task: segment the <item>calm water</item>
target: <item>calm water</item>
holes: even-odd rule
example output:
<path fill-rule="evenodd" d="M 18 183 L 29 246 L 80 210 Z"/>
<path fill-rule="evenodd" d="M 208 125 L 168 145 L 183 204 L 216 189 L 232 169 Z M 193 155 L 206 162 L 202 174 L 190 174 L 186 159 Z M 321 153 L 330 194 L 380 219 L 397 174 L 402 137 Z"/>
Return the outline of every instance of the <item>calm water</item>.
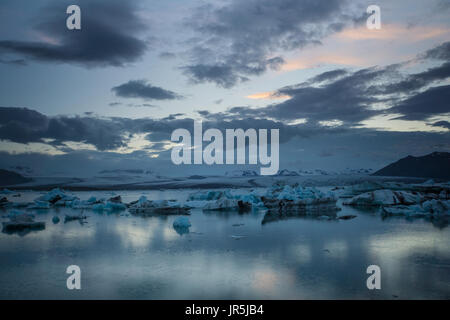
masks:
<path fill-rule="evenodd" d="M 75 214 L 71 209 L 52 210 L 36 213 L 36 221 L 46 221 L 46 229 L 22 236 L 0 233 L 0 298 L 55 299 L 232 299 L 409 299 L 450 299 L 450 227 L 422 220 L 408 221 L 402 218 L 382 220 L 376 211 L 362 211 L 344 207 L 339 215 L 356 214 L 357 218 L 346 221 L 325 221 L 301 217 L 261 224 L 265 211 L 241 214 L 237 212 L 219 213 L 204 213 L 200 210 L 193 210 L 189 218 L 192 225 L 189 234 L 180 235 L 171 227 L 175 217 L 137 217 L 124 212 L 109 214 L 86 211 L 88 223 L 82 225 L 76 221 L 63 224 L 65 213 Z M 116 192 L 122 195 L 124 202 L 134 200 L 144 193 L 149 199 L 183 199 L 190 191 L 132 192 Z M 373 264 L 381 266 L 381 290 L 369 291 L 366 286 L 366 267 Z M 65 268 L 74 264 L 81 267 L 81 290 L 67 290 Z M 107 197 L 110 193 L 79 193 L 80 199 L 87 199 L 91 194 Z M 60 224 L 53 224 L 51 218 L 56 215 L 61 217 Z M 24 196 L 34 199 L 38 193 L 29 193 Z"/>

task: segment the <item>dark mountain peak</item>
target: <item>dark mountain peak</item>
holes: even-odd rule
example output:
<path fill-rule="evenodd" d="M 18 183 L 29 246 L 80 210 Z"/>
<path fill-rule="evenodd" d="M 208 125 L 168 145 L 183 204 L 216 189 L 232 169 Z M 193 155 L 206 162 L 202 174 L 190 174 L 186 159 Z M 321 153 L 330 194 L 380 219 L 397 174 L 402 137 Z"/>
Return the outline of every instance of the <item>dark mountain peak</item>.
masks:
<path fill-rule="evenodd" d="M 0 169 L 0 186 L 6 186 L 24 183 L 31 181 L 31 179 L 25 177 L 18 173 L 12 171 Z"/>
<path fill-rule="evenodd" d="M 446 152 L 434 152 L 424 156 L 415 157 L 410 155 L 395 162 L 374 173 L 373 175 L 382 176 L 392 176 L 415 177 L 443 179 L 445 180 L 450 179 L 450 153 Z"/>

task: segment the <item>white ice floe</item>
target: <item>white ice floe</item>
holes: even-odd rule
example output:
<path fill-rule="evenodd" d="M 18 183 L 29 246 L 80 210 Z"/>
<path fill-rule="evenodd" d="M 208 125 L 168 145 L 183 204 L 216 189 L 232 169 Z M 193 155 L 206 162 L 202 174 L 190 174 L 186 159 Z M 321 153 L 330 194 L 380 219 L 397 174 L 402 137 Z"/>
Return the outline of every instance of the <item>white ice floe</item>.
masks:
<path fill-rule="evenodd" d="M 87 219 L 87 216 L 86 216 L 81 213 L 77 215 L 72 215 L 66 214 L 65 216 L 64 223 L 66 223 L 72 221 L 78 221 L 82 222 Z"/>
<path fill-rule="evenodd" d="M 193 193 L 189 195 L 187 200 L 190 201 L 205 201 L 217 200 L 221 198 L 227 198 L 231 199 L 233 197 L 232 196 L 229 190 L 222 191 L 218 190 L 215 190 L 211 191 L 200 191 Z"/>
<path fill-rule="evenodd" d="M 130 213 L 137 214 L 157 214 L 164 215 L 177 214 L 181 214 L 185 215 L 189 214 L 189 208 L 185 206 L 180 205 L 177 201 L 159 200 L 147 200 L 146 196 L 141 196 L 139 200 L 132 202 L 128 204 L 128 209 Z"/>
<path fill-rule="evenodd" d="M 241 193 L 237 193 L 236 191 L 228 190 L 222 191 L 200 191 L 190 194 L 187 201 L 186 200 L 185 205 L 191 208 L 201 208 L 204 210 L 219 210 L 250 209 L 264 206 L 260 196 L 255 192 L 249 192 L 245 191 Z"/>
<path fill-rule="evenodd" d="M 2 222 L 3 228 L 3 232 L 10 233 L 19 232 L 29 230 L 41 230 L 45 229 L 45 222 L 38 222 L 34 221 L 35 216 L 32 214 L 30 214 L 16 210 L 12 210 L 8 215 L 10 220 L 9 222 Z"/>
<path fill-rule="evenodd" d="M 361 206 L 382 206 L 409 205 L 421 203 L 424 199 L 423 195 L 419 193 L 415 192 L 400 191 L 386 190 L 377 190 L 375 191 L 369 192 L 356 196 L 352 198 L 348 201 L 343 203 L 346 205 Z"/>
<path fill-rule="evenodd" d="M 31 203 L 27 205 L 26 209 L 49 209 L 53 206 L 60 206 L 71 207 L 74 203 L 79 202 L 78 198 L 74 196 L 66 194 L 64 191 L 58 188 L 56 188 L 43 195 L 37 198 Z M 14 204 L 18 206 L 17 202 Z"/>
<path fill-rule="evenodd" d="M 180 235 L 187 234 L 190 232 L 189 229 L 191 226 L 191 224 L 188 218 L 183 216 L 184 217 L 178 217 L 174 220 L 173 225 L 173 227 L 178 234 Z"/>
<path fill-rule="evenodd" d="M 420 204 L 414 205 L 404 205 L 389 207 L 383 207 L 382 210 L 383 215 L 392 216 L 397 216 L 420 217 L 428 216 L 439 217 L 446 216 L 450 215 L 450 200 L 441 200 L 431 199 L 433 200 L 428 200 Z"/>
<path fill-rule="evenodd" d="M 330 204 L 335 205 L 337 200 L 335 196 L 332 192 L 324 193 L 315 188 L 307 188 L 295 185 L 293 186 L 276 184 L 266 190 L 258 192 L 254 191 L 249 192 L 245 191 L 228 190 L 222 191 L 200 191 L 189 195 L 186 205 L 193 208 L 201 208 L 206 211 L 211 210 L 248 210 L 254 208 L 278 208 L 287 203 L 290 207 L 299 206 Z"/>
<path fill-rule="evenodd" d="M 173 225 L 174 228 L 187 228 L 191 227 L 191 224 L 188 218 L 184 216 L 180 216 L 182 217 L 178 217 L 174 220 Z"/>
<path fill-rule="evenodd" d="M 308 187 L 284 185 L 275 185 L 268 189 L 266 193 L 262 198 L 262 200 L 267 208 L 279 207 L 284 204 L 288 204 L 292 206 L 301 206 L 325 204 L 335 204 L 337 200 L 336 196 L 331 192 L 325 193 L 313 187 Z"/>
<path fill-rule="evenodd" d="M 43 210 L 50 209 L 50 203 L 46 201 L 42 201 L 36 200 L 35 201 L 27 206 L 26 209 L 38 209 Z"/>
<path fill-rule="evenodd" d="M 100 202 L 93 204 L 90 208 L 94 211 L 105 211 L 109 212 L 120 211 L 126 210 L 127 208 L 126 204 L 117 202 L 112 202 L 108 200 L 106 203 Z"/>
<path fill-rule="evenodd" d="M 52 204 L 54 204 L 60 200 L 68 201 L 72 201 L 79 198 L 74 196 L 66 194 L 64 191 L 58 188 L 55 188 L 48 192 L 48 193 L 37 198 L 35 201 L 39 201 L 48 202 Z"/>
<path fill-rule="evenodd" d="M 239 209 L 239 200 L 235 199 L 229 199 L 224 197 L 212 202 L 208 202 L 203 208 L 203 210 L 228 210 Z"/>

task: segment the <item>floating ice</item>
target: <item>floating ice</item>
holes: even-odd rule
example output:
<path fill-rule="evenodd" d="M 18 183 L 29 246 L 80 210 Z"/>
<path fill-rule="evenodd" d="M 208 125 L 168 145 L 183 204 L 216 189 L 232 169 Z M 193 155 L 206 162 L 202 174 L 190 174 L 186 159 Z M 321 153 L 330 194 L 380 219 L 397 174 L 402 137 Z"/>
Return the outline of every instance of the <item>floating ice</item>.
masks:
<path fill-rule="evenodd" d="M 43 210 L 50 209 L 50 203 L 46 201 L 42 201 L 36 200 L 35 201 L 27 206 L 27 209 L 39 209 Z"/>
<path fill-rule="evenodd" d="M 200 191 L 193 193 L 188 196 L 188 201 L 201 200 L 209 200 L 207 201 L 213 200 L 217 200 L 221 198 L 233 198 L 228 190 L 224 191 Z"/>
<path fill-rule="evenodd" d="M 213 211 L 220 210 L 229 210 L 238 209 L 239 207 L 238 200 L 234 199 L 229 199 L 224 197 L 217 200 L 216 201 L 207 203 L 203 208 L 203 210 L 215 210 Z"/>
<path fill-rule="evenodd" d="M 382 207 L 382 214 L 386 216 L 397 216 L 420 217 L 430 216 L 437 217 L 441 217 L 450 215 L 450 200 L 437 200 L 433 199 L 431 200 L 427 200 L 420 204 L 414 205 L 402 205 L 390 207 Z"/>
<path fill-rule="evenodd" d="M 180 216 L 182 217 L 178 217 L 174 220 L 173 225 L 174 228 L 187 228 L 191 227 L 191 224 L 188 218 L 184 216 Z"/>
<path fill-rule="evenodd" d="M 62 190 L 58 188 L 55 188 L 46 194 L 37 198 L 35 201 L 39 201 L 48 202 L 51 204 L 54 204 L 60 200 L 68 201 L 72 201 L 76 199 L 77 199 L 77 197 L 69 195 L 68 195 Z"/>
<path fill-rule="evenodd" d="M 22 212 L 16 210 L 12 210 L 15 212 L 10 212 L 10 217 L 9 215 L 10 221 L 8 222 L 2 222 L 3 227 L 2 231 L 8 233 L 23 232 L 27 233 L 27 231 L 34 230 L 41 230 L 45 229 L 45 222 L 34 222 L 35 215 Z"/>
<path fill-rule="evenodd" d="M 378 206 L 382 205 L 386 206 L 418 204 L 424 200 L 423 195 L 415 192 L 400 191 L 384 190 L 377 190 L 375 191 L 369 192 L 356 196 L 352 198 L 348 201 L 343 203 L 346 205 L 361 206 Z"/>
<path fill-rule="evenodd" d="M 87 219 L 87 216 L 86 216 L 81 213 L 78 215 L 65 215 L 64 223 L 77 220 L 81 222 L 86 219 Z"/>
<path fill-rule="evenodd" d="M 181 206 L 177 201 L 159 200 L 147 200 L 146 196 L 142 196 L 136 201 L 132 202 L 128 204 L 128 209 L 130 213 L 137 214 L 152 215 L 150 214 L 165 215 L 180 214 L 185 215 L 189 215 L 189 207 Z"/>
<path fill-rule="evenodd" d="M 313 187 L 305 187 L 294 185 L 295 186 L 275 184 L 267 190 L 266 194 L 261 198 L 265 206 L 269 209 L 275 209 L 280 211 L 299 210 L 304 210 L 314 206 L 318 208 L 320 207 L 327 211 L 331 209 L 337 210 L 336 203 L 337 200 L 335 194 L 331 192 L 325 193 Z"/>

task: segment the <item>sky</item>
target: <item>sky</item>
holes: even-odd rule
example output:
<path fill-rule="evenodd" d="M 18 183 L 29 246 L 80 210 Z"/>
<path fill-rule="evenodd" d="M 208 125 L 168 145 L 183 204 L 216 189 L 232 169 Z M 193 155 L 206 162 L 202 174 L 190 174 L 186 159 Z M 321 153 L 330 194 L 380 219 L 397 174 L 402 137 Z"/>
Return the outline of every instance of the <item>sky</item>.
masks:
<path fill-rule="evenodd" d="M 95 0 L 49 1 L 1 0 L 0 8 L 0 168 L 28 166 L 38 175 L 92 175 L 104 169 L 145 169 L 168 175 L 216 174 L 239 168 L 222 165 L 175 166 L 170 159 L 172 131 L 178 128 L 192 129 L 194 120 L 203 122 L 204 128 L 280 129 L 280 167 L 295 170 L 314 169 L 336 170 L 364 168 L 378 169 L 407 155 L 419 156 L 436 151 L 450 151 L 450 0 L 328 1 L 293 0 L 239 0 L 217 1 L 166 0 L 144 1 Z M 81 30 L 68 30 L 66 8 L 73 3 L 81 8 Z M 367 29 L 368 5 L 379 5 L 381 12 L 381 29 Z"/>

